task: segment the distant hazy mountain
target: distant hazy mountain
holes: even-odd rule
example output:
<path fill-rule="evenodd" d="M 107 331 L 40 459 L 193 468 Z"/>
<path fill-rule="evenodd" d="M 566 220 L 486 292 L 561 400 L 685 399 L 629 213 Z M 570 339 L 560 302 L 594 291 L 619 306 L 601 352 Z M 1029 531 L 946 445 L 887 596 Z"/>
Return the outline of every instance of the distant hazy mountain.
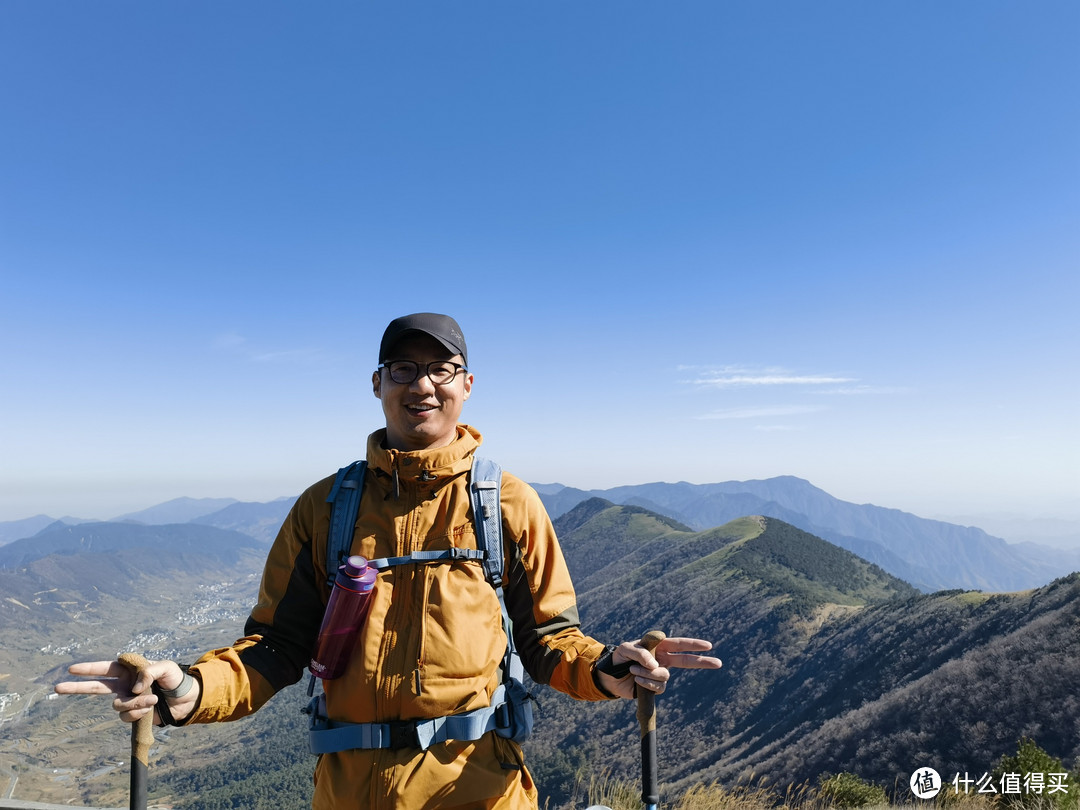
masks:
<path fill-rule="evenodd" d="M 251 502 L 235 502 L 216 512 L 194 519 L 193 523 L 209 525 L 241 532 L 267 543 L 272 543 L 296 498 L 285 497 L 267 503 Z"/>
<path fill-rule="evenodd" d="M 56 522 L 56 519 L 45 515 L 39 515 L 25 519 L 5 522 L 0 522 L 0 545 L 31 536 Z"/>
<path fill-rule="evenodd" d="M 1057 518 L 1033 518 L 1004 514 L 974 517 L 969 515 L 937 515 L 936 518 L 943 521 L 963 525 L 977 525 L 992 535 L 1000 537 L 1010 542 L 1021 543 L 1027 542 L 1045 546 L 1074 551 L 1080 551 L 1080 520 L 1069 520 Z"/>
<path fill-rule="evenodd" d="M 770 479 L 710 484 L 658 483 L 585 491 L 554 484 L 533 484 L 554 519 L 595 496 L 620 505 L 634 505 L 669 517 L 699 531 L 752 513 L 779 519 L 848 550 L 925 591 L 960 588 L 1000 592 L 1036 587 L 1080 568 L 1080 552 L 1036 544 L 1008 543 L 977 528 L 921 518 L 906 512 L 867 504 L 859 505 L 837 499 L 804 480 L 787 475 Z M 126 515 L 121 519 L 150 524 L 194 522 L 242 532 L 265 543 L 273 540 L 294 498 L 288 497 L 265 503 L 238 502 L 233 499 L 179 499 Z M 0 525 L 0 544 L 36 533 L 51 520 L 45 515 Z"/>
<path fill-rule="evenodd" d="M 152 526 L 137 524 L 100 522 L 58 527 L 32 537 L 11 542 L 0 548 L 0 569 L 15 570 L 47 556 L 121 552 L 128 554 L 145 553 L 157 560 L 159 568 L 170 566 L 169 558 L 182 555 L 201 555 L 214 560 L 235 560 L 237 552 L 243 549 L 265 551 L 255 539 L 242 533 L 194 524 L 179 524 Z"/>
<path fill-rule="evenodd" d="M 1008 591 L 1039 586 L 1080 567 L 1080 558 L 1059 550 L 1042 547 L 1018 548 L 979 529 L 925 519 L 899 510 L 844 502 L 797 477 L 785 476 L 769 479 L 701 485 L 658 483 L 589 491 L 546 485 L 537 491 L 554 518 L 588 498 L 601 497 L 614 503 L 644 506 L 698 529 L 720 525 L 749 513 L 777 518 L 841 546 L 926 591 L 953 588 L 971 588 L 992 591 Z"/>
<path fill-rule="evenodd" d="M 238 501 L 231 498 L 205 498 L 197 499 L 182 497 L 139 511 L 115 517 L 112 522 L 132 521 L 148 524 L 168 524 L 185 523 L 220 510 Z"/>

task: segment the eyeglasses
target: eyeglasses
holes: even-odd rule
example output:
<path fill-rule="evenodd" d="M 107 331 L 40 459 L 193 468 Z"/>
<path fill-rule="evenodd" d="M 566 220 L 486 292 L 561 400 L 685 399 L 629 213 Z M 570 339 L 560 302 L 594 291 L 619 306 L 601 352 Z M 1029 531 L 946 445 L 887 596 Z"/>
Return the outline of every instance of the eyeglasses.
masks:
<path fill-rule="evenodd" d="M 379 365 L 378 369 L 387 369 L 390 377 L 394 383 L 404 385 L 413 383 L 420 375 L 421 364 L 414 361 L 404 360 L 388 361 Z M 425 364 L 425 375 L 436 385 L 447 385 L 456 377 L 459 372 L 468 371 L 466 366 L 448 361 L 435 361 Z"/>

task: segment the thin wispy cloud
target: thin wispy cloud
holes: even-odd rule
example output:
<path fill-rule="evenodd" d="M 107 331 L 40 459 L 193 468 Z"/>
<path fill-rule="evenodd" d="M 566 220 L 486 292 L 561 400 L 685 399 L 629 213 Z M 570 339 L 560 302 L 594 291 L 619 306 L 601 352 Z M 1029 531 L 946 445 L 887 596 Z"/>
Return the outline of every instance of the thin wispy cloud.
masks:
<path fill-rule="evenodd" d="M 313 349 L 300 349 L 268 350 L 252 346 L 246 337 L 235 333 L 228 333 L 218 336 L 215 340 L 215 344 L 218 348 L 240 356 L 251 362 L 266 364 L 270 363 L 293 362 L 311 362 L 321 357 L 321 352 Z"/>
<path fill-rule="evenodd" d="M 873 395 L 885 395 L 909 393 L 911 389 L 900 386 L 889 386 L 857 385 L 816 391 L 812 393 L 823 395 L 850 396 Z"/>
<path fill-rule="evenodd" d="M 755 370 L 733 367 L 728 367 L 720 369 L 702 370 L 697 377 L 688 381 L 693 385 L 702 387 L 723 388 L 771 386 L 807 386 L 840 385 L 857 382 L 857 378 L 825 374 L 805 374 L 795 373 L 782 369 L 771 369 Z"/>
<path fill-rule="evenodd" d="M 729 401 L 736 397 L 743 400 L 757 398 L 763 391 L 775 391 L 778 387 L 789 395 L 788 399 L 800 399 L 802 394 L 812 394 L 818 397 L 852 397 L 906 393 L 908 389 L 896 386 L 871 385 L 861 382 L 858 378 L 836 374 L 800 372 L 777 366 L 759 367 L 729 365 L 721 367 L 683 366 L 678 369 L 688 376 L 682 382 L 700 391 L 715 391 Z M 696 416 L 700 420 L 762 420 L 752 429 L 764 432 L 774 432 L 798 430 L 800 420 L 785 421 L 789 418 L 829 410 L 831 406 L 810 404 L 766 405 L 743 404 L 742 406 L 715 410 Z"/>
<path fill-rule="evenodd" d="M 789 406 L 732 408 L 716 410 L 702 415 L 696 418 L 710 420 L 755 419 L 783 417 L 818 412 L 825 409 L 821 407 L 796 405 Z"/>
<path fill-rule="evenodd" d="M 253 352 L 249 354 L 249 359 L 255 362 L 266 363 L 292 361 L 312 360 L 318 357 L 319 353 L 315 350 L 303 349 L 298 349 L 294 350 L 271 351 L 261 352 Z"/>

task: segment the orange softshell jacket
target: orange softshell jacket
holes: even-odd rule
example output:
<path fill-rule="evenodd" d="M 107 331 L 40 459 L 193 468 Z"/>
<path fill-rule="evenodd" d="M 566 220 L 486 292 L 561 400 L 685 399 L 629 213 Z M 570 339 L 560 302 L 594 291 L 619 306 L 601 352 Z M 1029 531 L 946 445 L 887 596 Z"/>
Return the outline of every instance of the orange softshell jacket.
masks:
<path fill-rule="evenodd" d="M 362 723 L 434 718 L 485 707 L 498 686 L 505 642 L 498 599 L 479 561 L 459 560 L 437 564 L 402 565 L 380 570 L 372 597 L 372 609 L 344 676 L 324 683 L 328 716 L 331 720 Z M 278 690 L 300 679 L 309 661 L 329 593 L 325 580 L 330 504 L 325 503 L 335 476 L 330 476 L 303 492 L 287 517 L 266 560 L 258 601 L 245 627 L 245 636 L 230 647 L 206 653 L 191 670 L 202 682 L 201 702 L 189 722 L 200 723 L 237 719 L 256 710 Z M 473 742 L 450 741 L 420 748 L 350 750 L 320 755 L 316 768 L 313 808 L 535 808 L 538 796 L 517 744 L 492 732 Z M 505 596 L 520 656 L 531 678 L 582 700 L 610 699 L 593 680 L 592 666 L 605 649 L 602 643 L 581 634 L 572 583 L 547 512 L 532 487 L 504 472 L 501 490 L 506 575 Z M 450 548 L 477 548 L 467 484 L 472 455 L 482 440 L 478 431 L 459 424 L 457 439 L 449 446 L 410 453 L 384 449 L 385 430 L 368 437 L 368 466 L 351 552 L 372 559 Z"/>

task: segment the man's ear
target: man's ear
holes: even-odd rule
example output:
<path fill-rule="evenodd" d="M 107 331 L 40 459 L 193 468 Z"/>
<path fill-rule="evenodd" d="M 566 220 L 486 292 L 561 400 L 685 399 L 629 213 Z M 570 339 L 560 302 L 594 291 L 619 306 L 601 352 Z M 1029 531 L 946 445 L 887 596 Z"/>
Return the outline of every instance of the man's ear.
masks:
<path fill-rule="evenodd" d="M 381 373 L 377 370 L 373 373 L 372 378 L 373 394 L 377 399 L 381 399 Z"/>
<path fill-rule="evenodd" d="M 472 373 L 466 373 L 464 380 L 464 390 L 463 401 L 467 400 L 471 394 L 471 390 L 474 379 Z"/>

